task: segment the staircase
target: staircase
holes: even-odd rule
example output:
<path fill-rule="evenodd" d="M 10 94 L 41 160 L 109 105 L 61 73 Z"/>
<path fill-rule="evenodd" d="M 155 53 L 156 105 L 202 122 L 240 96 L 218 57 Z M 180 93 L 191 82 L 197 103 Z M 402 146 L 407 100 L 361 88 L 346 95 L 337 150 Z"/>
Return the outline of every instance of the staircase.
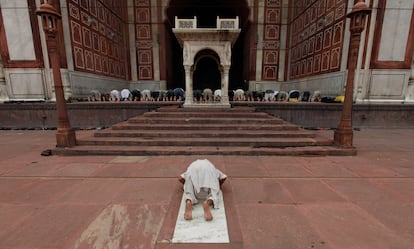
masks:
<path fill-rule="evenodd" d="M 300 128 L 281 119 L 262 112 L 256 112 L 253 108 L 247 107 L 225 108 L 181 108 L 175 107 L 163 107 L 154 112 L 149 112 L 114 125 L 110 128 L 93 132 L 93 136 L 77 139 L 77 146 L 70 148 L 57 148 L 53 150 L 53 154 L 62 155 L 114 155 L 137 156 L 182 155 L 231 155 L 250 156 L 269 155 L 286 156 L 301 155 L 321 156 L 336 155 L 347 156 L 356 154 L 356 150 L 352 148 L 345 149 L 334 146 L 332 140 L 318 136 L 314 133 Z"/>

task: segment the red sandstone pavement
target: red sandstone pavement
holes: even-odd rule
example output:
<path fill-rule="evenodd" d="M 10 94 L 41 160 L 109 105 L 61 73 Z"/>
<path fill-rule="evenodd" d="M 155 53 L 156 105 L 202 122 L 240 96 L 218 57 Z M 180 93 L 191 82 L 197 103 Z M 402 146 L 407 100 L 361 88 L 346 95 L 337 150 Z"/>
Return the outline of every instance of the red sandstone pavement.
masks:
<path fill-rule="evenodd" d="M 59 249 L 174 248 L 180 249 L 191 248 L 301 249 L 307 248 L 354 249 L 414 249 L 414 130 L 392 130 L 370 129 L 355 132 L 354 143 L 358 150 L 358 157 L 240 157 L 214 156 L 208 157 L 216 166 L 229 175 L 228 181 L 223 185 L 230 239 L 230 244 L 171 244 L 171 240 L 181 196 L 181 186 L 175 178 L 198 156 L 140 157 L 90 156 L 71 157 L 41 156 L 40 152 L 55 145 L 54 131 L 0 131 L 0 249 Z M 332 131 L 319 131 L 323 135 L 332 137 Z M 87 132 L 77 132 L 78 137 Z"/>

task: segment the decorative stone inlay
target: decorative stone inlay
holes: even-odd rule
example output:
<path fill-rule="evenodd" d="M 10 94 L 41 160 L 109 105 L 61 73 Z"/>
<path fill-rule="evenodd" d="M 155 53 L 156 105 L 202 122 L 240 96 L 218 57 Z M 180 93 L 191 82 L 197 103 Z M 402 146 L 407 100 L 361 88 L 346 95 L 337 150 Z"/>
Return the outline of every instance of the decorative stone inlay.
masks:
<path fill-rule="evenodd" d="M 234 29 L 235 27 L 235 22 L 231 21 L 222 21 L 220 27 L 220 28 L 225 29 Z"/>
<path fill-rule="evenodd" d="M 182 20 L 178 22 L 178 28 L 185 28 L 183 29 L 189 28 L 193 28 L 193 21 L 190 21 Z"/>

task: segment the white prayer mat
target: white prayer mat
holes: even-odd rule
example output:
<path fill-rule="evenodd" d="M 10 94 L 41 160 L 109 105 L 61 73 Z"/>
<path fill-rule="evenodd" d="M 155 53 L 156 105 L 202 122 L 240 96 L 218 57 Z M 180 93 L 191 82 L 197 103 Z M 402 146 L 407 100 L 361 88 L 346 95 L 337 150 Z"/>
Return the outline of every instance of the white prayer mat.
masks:
<path fill-rule="evenodd" d="M 141 163 L 146 162 L 149 158 L 145 156 L 118 156 L 116 157 L 109 162 L 111 163 Z"/>
<path fill-rule="evenodd" d="M 174 243 L 229 243 L 229 238 L 223 196 L 221 190 L 219 195 L 220 203 L 220 209 L 215 209 L 211 208 L 211 212 L 213 216 L 213 221 L 205 221 L 204 216 L 204 211 L 201 203 L 193 205 L 192 216 L 193 219 L 188 221 L 184 219 L 185 203 L 184 193 L 183 195 L 180 206 L 172 241 Z"/>

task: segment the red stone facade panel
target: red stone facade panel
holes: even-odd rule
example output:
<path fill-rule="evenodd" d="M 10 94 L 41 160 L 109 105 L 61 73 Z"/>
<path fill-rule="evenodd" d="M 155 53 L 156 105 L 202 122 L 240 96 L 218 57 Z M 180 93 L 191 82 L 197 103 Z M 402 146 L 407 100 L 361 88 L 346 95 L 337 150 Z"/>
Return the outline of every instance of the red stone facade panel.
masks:
<path fill-rule="evenodd" d="M 127 5 L 126 1 L 106 0 L 68 0 L 67 5 L 69 12 L 69 19 L 71 40 L 73 49 L 73 57 L 75 70 L 122 79 L 128 79 L 128 66 L 127 55 L 128 51 L 127 40 Z"/>
<path fill-rule="evenodd" d="M 269 81 L 276 81 L 278 77 L 279 60 L 280 46 L 280 39 L 281 17 L 282 7 L 281 0 L 266 0 L 264 10 L 265 15 L 264 18 L 263 51 L 262 72 L 262 80 Z"/>
<path fill-rule="evenodd" d="M 299 0 L 294 2 L 292 9 L 291 30 L 290 65 L 290 79 L 297 79 L 330 72 L 339 71 L 341 66 L 341 60 L 346 19 L 347 0 Z"/>
<path fill-rule="evenodd" d="M 151 11 L 151 4 L 149 0 L 134 0 L 134 9 L 136 25 L 135 28 L 135 38 L 137 47 L 137 51 L 136 55 L 138 64 L 138 80 L 154 80 L 153 69 L 153 57 L 152 48 L 153 40 L 152 42 Z"/>

